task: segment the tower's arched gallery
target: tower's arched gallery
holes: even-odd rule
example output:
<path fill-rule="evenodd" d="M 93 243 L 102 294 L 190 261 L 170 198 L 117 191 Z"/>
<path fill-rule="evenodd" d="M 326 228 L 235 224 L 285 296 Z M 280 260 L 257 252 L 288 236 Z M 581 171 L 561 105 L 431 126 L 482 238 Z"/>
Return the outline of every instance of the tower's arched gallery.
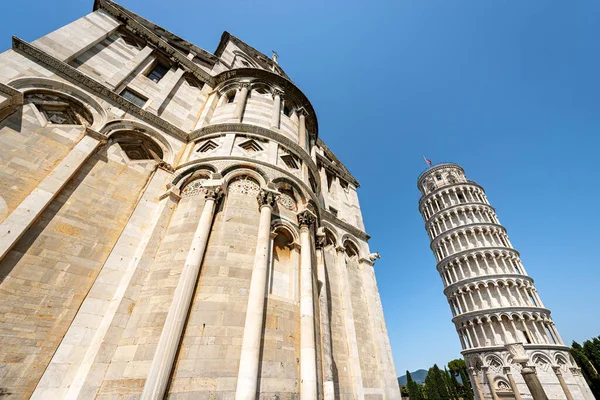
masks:
<path fill-rule="evenodd" d="M 399 399 L 398 385 L 373 268 L 374 254 L 370 254 L 356 191 L 358 182 L 319 138 L 317 118 L 309 101 L 276 62 L 226 32 L 213 55 L 107 0 L 97 0 L 93 13 L 31 43 L 14 38 L 12 49 L 0 55 L 0 394 L 16 399 L 258 399 Z"/>
<path fill-rule="evenodd" d="M 478 399 L 543 399 L 594 400 L 594 396 L 560 336 L 550 316 L 550 310 L 546 308 L 536 290 L 533 280 L 525 270 L 518 251 L 514 249 L 505 229 L 500 223 L 481 186 L 466 178 L 464 171 L 458 164 L 443 163 L 428 169 L 420 175 L 417 185 L 422 194 L 419 206 L 437 263 L 437 269 L 444 283 L 444 291 L 451 309 L 454 323 L 463 349 L 462 353 L 470 370 L 470 379 Z"/>

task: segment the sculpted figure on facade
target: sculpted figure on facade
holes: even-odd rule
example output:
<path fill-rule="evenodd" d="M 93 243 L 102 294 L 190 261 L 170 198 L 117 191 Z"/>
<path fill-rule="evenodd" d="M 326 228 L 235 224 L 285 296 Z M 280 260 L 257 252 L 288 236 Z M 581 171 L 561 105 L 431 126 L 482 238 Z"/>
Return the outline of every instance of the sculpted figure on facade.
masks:
<path fill-rule="evenodd" d="M 399 391 L 373 269 L 362 261 L 372 258 L 357 198 L 358 182 L 323 142 L 313 106 L 277 62 L 226 32 L 212 54 L 108 0 L 97 0 L 89 15 L 30 43 L 14 37 L 12 49 L 0 55 L 0 205 L 0 308 L 0 344 L 4 359 L 1 390 L 16 399 L 171 398 L 400 399 Z"/>

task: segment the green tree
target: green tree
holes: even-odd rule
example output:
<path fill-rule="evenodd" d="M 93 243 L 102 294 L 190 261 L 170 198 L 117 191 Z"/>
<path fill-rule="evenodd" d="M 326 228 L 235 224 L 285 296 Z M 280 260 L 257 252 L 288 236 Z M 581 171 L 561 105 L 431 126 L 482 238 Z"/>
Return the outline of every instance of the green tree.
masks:
<path fill-rule="evenodd" d="M 407 382 L 406 387 L 407 387 L 410 400 L 424 400 L 424 399 L 420 385 L 419 385 L 413 380 L 411 375 L 409 371 L 406 371 L 407 378 Z"/>
<path fill-rule="evenodd" d="M 590 340 L 586 340 L 583 344 L 583 349 L 585 354 L 588 359 L 592 364 L 597 373 L 600 373 L 600 336 Z"/>
<path fill-rule="evenodd" d="M 428 374 L 425 380 L 425 390 L 428 400 L 451 400 L 450 395 L 448 391 L 443 373 L 435 363 L 434 366 L 428 370 Z"/>
<path fill-rule="evenodd" d="M 448 363 L 448 368 L 456 380 L 457 375 L 458 377 L 459 375 L 462 383 L 458 388 L 458 392 L 460 396 L 465 400 L 474 400 L 474 394 L 470 382 L 465 361 L 462 359 L 456 359 L 452 360 Z"/>
<path fill-rule="evenodd" d="M 466 400 L 474 400 L 474 395 L 470 380 L 465 369 L 460 371 L 460 375 L 462 383 L 462 389 L 461 396 Z"/>
<path fill-rule="evenodd" d="M 456 377 L 445 368 L 443 374 L 444 379 L 448 395 L 451 400 L 459 400 L 459 396 L 458 392 L 459 390 L 458 386 L 458 382 L 456 379 Z"/>
<path fill-rule="evenodd" d="M 571 354 L 581 369 L 583 375 L 585 379 L 593 393 L 595 397 L 600 398 L 600 376 L 595 368 L 588 358 L 585 352 L 583 347 L 578 343 L 574 341 L 571 350 Z"/>

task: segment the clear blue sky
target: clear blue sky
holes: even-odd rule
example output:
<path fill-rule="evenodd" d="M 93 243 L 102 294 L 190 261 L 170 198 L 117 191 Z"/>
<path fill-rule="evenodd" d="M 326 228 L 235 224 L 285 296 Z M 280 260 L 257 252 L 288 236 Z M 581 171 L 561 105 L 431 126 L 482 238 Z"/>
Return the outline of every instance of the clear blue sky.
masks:
<path fill-rule="evenodd" d="M 372 249 L 383 254 L 375 266 L 398 374 L 446 362 L 461 355 L 458 338 L 450 321 L 451 315 L 418 210 L 417 176 L 425 167 L 422 154 L 435 162 L 452 161 L 462 165 L 470 178 L 482 184 L 525 264 L 566 343 L 600 335 L 598 239 L 600 183 L 597 160 L 600 144 L 600 3 L 592 1 L 505 1 L 497 0 L 425 1 L 264 1 L 123 0 L 119 3 L 212 53 L 225 29 L 268 55 L 275 49 L 280 55 L 279 63 L 312 102 L 319 116 L 320 135 L 362 184 L 359 194 Z M 0 36 L 0 50 L 9 48 L 11 34 L 30 41 L 92 11 L 92 0 L 27 1 L 4 4 Z"/>

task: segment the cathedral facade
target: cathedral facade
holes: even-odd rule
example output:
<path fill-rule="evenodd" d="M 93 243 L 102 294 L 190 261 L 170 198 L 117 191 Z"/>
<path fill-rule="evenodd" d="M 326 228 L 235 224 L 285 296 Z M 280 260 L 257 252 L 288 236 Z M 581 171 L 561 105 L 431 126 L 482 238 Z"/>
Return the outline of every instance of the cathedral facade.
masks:
<path fill-rule="evenodd" d="M 419 176 L 417 185 L 422 195 L 419 206 L 437 263 L 437 269 L 444 283 L 444 293 L 447 297 L 470 376 L 472 386 L 478 399 L 595 400 L 592 393 L 551 318 L 550 311 L 543 303 L 535 287 L 533 279 L 527 274 L 518 251 L 514 248 L 488 199 L 482 186 L 466 178 L 463 168 L 456 164 L 442 163 L 428 169 Z"/>
<path fill-rule="evenodd" d="M 13 37 L 13 47 L 0 57 L 0 397 L 46 399 L 400 399 L 398 384 L 373 267 L 377 254 L 370 253 L 357 195 L 358 182 L 320 139 L 316 114 L 310 102 L 276 62 L 226 32 L 214 53 L 209 53 L 108 0 L 97 0 L 92 13 L 31 43 Z"/>

